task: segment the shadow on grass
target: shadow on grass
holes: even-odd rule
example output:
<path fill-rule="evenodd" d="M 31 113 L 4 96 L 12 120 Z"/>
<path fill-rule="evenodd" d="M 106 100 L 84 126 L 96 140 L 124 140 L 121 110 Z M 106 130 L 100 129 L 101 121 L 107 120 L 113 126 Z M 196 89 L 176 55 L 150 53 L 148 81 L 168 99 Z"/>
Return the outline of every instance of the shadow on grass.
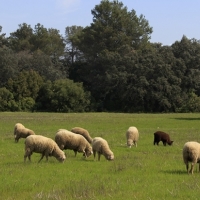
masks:
<path fill-rule="evenodd" d="M 161 170 L 162 173 L 171 174 L 186 174 L 188 173 L 184 170 Z"/>
<path fill-rule="evenodd" d="M 200 120 L 200 118 L 174 118 L 172 119 L 179 120 L 186 120 L 190 121 L 195 120 Z"/>

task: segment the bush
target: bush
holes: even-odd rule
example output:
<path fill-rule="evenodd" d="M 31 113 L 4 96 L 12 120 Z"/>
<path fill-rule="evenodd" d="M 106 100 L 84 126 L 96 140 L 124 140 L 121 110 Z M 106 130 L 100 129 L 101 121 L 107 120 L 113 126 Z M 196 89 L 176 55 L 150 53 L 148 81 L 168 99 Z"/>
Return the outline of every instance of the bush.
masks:
<path fill-rule="evenodd" d="M 4 87 L 2 88 L 0 88 L 0 111 L 18 111 L 18 107 L 15 101 L 14 100 L 13 94 L 8 90 Z"/>
<path fill-rule="evenodd" d="M 53 83 L 49 82 L 45 84 L 42 86 L 40 92 L 39 90 L 39 95 L 36 102 L 38 111 L 39 110 L 55 112 L 82 112 L 87 111 L 89 110 L 90 100 L 90 94 L 89 92 L 85 92 L 82 83 L 75 83 L 71 80 L 67 79 L 61 79 L 53 82 Z"/>

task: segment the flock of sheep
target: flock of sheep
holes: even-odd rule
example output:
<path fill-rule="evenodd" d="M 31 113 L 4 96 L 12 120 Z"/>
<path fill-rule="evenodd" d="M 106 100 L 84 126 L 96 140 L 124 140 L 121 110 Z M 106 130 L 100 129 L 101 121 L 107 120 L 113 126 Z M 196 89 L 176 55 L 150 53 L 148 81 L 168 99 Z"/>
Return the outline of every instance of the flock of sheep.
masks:
<path fill-rule="evenodd" d="M 194 169 L 194 165 L 197 163 L 199 163 L 199 173 L 200 171 L 200 143 L 193 141 L 189 141 L 184 144 L 182 153 L 183 157 L 183 160 L 186 166 L 187 173 L 189 174 L 189 173 L 193 174 Z M 172 145 L 173 141 L 170 140 L 169 134 L 165 133 L 161 131 L 158 131 L 154 133 L 154 145 L 157 144 L 158 146 L 159 141 L 162 141 L 165 146 L 167 145 L 165 144 Z M 189 168 L 189 162 L 191 162 L 191 167 L 189 171 Z"/>
<path fill-rule="evenodd" d="M 97 152 L 99 161 L 102 154 L 107 160 L 114 160 L 114 154 L 111 150 L 109 146 L 107 141 L 101 137 L 92 138 L 87 130 L 80 127 L 74 127 L 69 131 L 65 129 L 60 129 L 56 132 L 55 136 L 55 140 L 41 135 L 36 135 L 33 130 L 28 129 L 20 123 L 16 123 L 14 129 L 14 134 L 15 142 L 18 142 L 20 138 L 25 138 L 25 148 L 24 161 L 25 163 L 27 156 L 30 161 L 31 159 L 32 152 L 39 153 L 42 155 L 39 161 L 40 162 L 45 155 L 47 162 L 49 156 L 54 156 L 58 161 L 63 162 L 66 158 L 65 154 L 63 150 L 73 150 L 76 156 L 77 152 L 83 153 L 83 156 L 86 158 L 93 154 L 95 159 Z M 183 160 L 186 166 L 187 172 L 193 174 L 195 164 L 199 162 L 199 172 L 200 170 L 200 143 L 192 141 L 185 143 L 183 149 Z M 131 125 L 126 132 L 126 137 L 127 145 L 130 149 L 133 144 L 137 147 L 137 143 L 139 138 L 139 132 L 137 128 Z M 171 141 L 169 134 L 161 131 L 154 132 L 154 146 L 156 143 L 158 146 L 161 140 L 165 147 L 167 145 L 165 144 L 172 145 L 173 141 Z M 189 171 L 189 162 L 191 162 L 191 168 Z"/>
<path fill-rule="evenodd" d="M 91 138 L 90 134 L 87 130 L 80 127 L 75 127 L 70 131 L 64 129 L 60 129 L 56 132 L 55 136 L 55 140 L 41 135 L 36 135 L 34 131 L 27 128 L 20 123 L 16 123 L 14 129 L 14 134 L 15 142 L 18 142 L 20 138 L 25 138 L 25 146 L 24 163 L 27 157 L 31 162 L 31 156 L 33 152 L 42 154 L 39 162 L 43 159 L 45 155 L 47 162 L 49 156 L 54 156 L 58 161 L 63 162 L 66 158 L 65 154 L 63 150 L 67 149 L 75 151 L 75 157 L 78 151 L 79 152 L 84 154 L 82 155 L 86 158 L 93 154 L 94 154 L 94 160 L 97 152 L 98 156 L 98 160 L 100 161 L 100 156 L 103 155 L 108 160 L 114 160 L 114 153 L 111 151 L 107 141 L 100 137 Z"/>
<path fill-rule="evenodd" d="M 200 143 L 192 141 L 188 142 L 187 141 L 184 145 L 182 153 L 183 155 L 183 160 L 186 166 L 187 171 L 188 175 L 189 173 L 193 174 L 194 169 L 194 165 L 197 163 L 199 163 L 199 172 L 200 170 Z M 132 147 L 130 146 L 135 145 L 137 148 L 137 142 L 139 137 L 139 133 L 136 127 L 130 127 L 127 131 L 126 135 L 127 141 L 127 146 Z M 166 144 L 171 145 L 172 145 L 173 141 L 170 138 L 169 134 L 166 133 L 162 131 L 158 131 L 154 133 L 154 146 L 155 144 L 159 145 L 159 142 L 162 141 L 163 145 L 166 146 Z M 189 171 L 189 162 L 191 162 L 191 168 Z"/>

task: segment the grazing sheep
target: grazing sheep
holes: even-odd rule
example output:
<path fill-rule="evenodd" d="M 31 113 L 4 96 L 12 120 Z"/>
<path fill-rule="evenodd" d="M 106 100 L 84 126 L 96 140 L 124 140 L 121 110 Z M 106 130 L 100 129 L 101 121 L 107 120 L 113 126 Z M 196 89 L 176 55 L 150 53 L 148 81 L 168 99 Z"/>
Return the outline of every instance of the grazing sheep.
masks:
<path fill-rule="evenodd" d="M 39 161 L 37 162 L 40 162 L 43 158 L 45 155 L 48 162 L 48 156 L 54 156 L 58 161 L 63 162 L 66 158 L 66 157 L 63 151 L 61 150 L 53 139 L 44 136 L 38 135 L 30 135 L 32 136 L 28 136 L 25 140 L 25 148 L 24 161 L 25 163 L 27 156 L 31 162 L 31 156 L 33 152 L 37 153 L 41 153 L 42 155 Z"/>
<path fill-rule="evenodd" d="M 90 144 L 82 135 L 71 133 L 73 132 L 63 129 L 59 129 L 56 134 L 55 137 L 55 142 L 57 143 L 61 150 L 65 149 L 69 149 L 74 151 L 75 152 L 75 156 L 76 158 L 77 152 L 83 152 L 83 154 L 85 157 L 89 157 L 92 153 L 93 154 L 91 145 Z"/>
<path fill-rule="evenodd" d="M 34 131 L 30 129 L 26 128 L 20 123 L 16 123 L 14 129 L 14 134 L 15 142 L 18 142 L 20 138 L 25 138 L 29 136 L 30 135 L 35 135 Z"/>
<path fill-rule="evenodd" d="M 200 171 L 200 143 L 192 141 L 191 142 L 187 142 L 184 144 L 183 151 L 183 159 L 186 166 L 187 171 L 188 175 L 189 173 L 193 174 L 194 166 L 197 163 L 199 163 L 199 173 Z M 189 162 L 191 162 L 191 168 L 189 171 Z"/>
<path fill-rule="evenodd" d="M 154 133 L 154 146 L 155 144 L 159 145 L 159 142 L 162 141 L 164 146 L 166 146 L 166 144 L 171 145 L 172 145 L 173 141 L 170 140 L 170 138 L 169 134 L 166 133 L 161 131 L 158 131 Z"/>
<path fill-rule="evenodd" d="M 94 158 L 95 160 L 96 152 L 98 153 L 98 161 L 100 161 L 100 156 L 103 155 L 104 155 L 104 157 L 108 160 L 114 160 L 114 155 L 112 151 L 111 151 L 109 146 L 106 140 L 100 137 L 95 137 L 92 142 L 92 149 L 94 154 Z"/>
<path fill-rule="evenodd" d="M 139 138 L 139 133 L 137 128 L 135 127 L 129 127 L 129 128 L 126 133 L 127 145 L 130 149 L 132 145 L 135 145 L 137 148 L 137 142 Z"/>
<path fill-rule="evenodd" d="M 79 127 L 75 127 L 71 129 L 71 132 L 82 135 L 91 145 L 92 140 L 93 140 L 90 135 L 88 131 L 86 129 Z"/>

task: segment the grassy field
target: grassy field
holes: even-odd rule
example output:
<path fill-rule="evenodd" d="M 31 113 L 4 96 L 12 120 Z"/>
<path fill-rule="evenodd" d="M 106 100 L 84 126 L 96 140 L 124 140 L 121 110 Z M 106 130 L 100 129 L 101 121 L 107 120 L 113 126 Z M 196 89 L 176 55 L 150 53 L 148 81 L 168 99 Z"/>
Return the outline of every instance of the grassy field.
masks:
<path fill-rule="evenodd" d="M 197 173 L 195 165 L 194 175 L 188 175 L 182 158 L 182 149 L 185 142 L 193 140 L 200 142 L 200 114 L 133 114 L 111 113 L 4 113 L 0 113 L 0 198 L 5 200 L 46 199 L 54 199 L 58 200 L 69 199 L 92 199 L 97 200 L 112 199 L 116 200 L 127 199 L 147 199 L 151 200 L 164 199 L 185 199 L 191 200 L 199 199 L 200 193 L 200 173 Z M 55 133 L 59 128 L 64 128 L 69 130 L 73 127 L 78 126 L 85 128 L 89 131 L 92 137 L 100 136 L 106 139 L 115 155 L 115 160 L 109 162 L 103 156 L 100 161 L 94 161 L 93 155 L 85 160 L 79 152 L 75 158 L 73 151 L 65 150 L 67 158 L 64 163 L 59 163 L 54 157 L 50 157 L 48 162 L 44 159 L 39 163 L 40 154 L 33 153 L 32 158 L 32 162 L 23 163 L 24 149 L 24 139 L 20 139 L 19 143 L 15 143 L 13 133 L 14 125 L 18 122 L 35 131 L 36 134 L 40 134 L 54 139 Z M 130 149 L 126 147 L 126 142 L 125 133 L 129 126 L 136 126 L 140 132 L 140 136 L 137 148 L 133 147 Z M 169 133 L 174 142 L 172 146 L 168 146 L 164 147 L 161 142 L 159 146 L 153 146 L 153 133 L 157 130 L 161 130 Z"/>

